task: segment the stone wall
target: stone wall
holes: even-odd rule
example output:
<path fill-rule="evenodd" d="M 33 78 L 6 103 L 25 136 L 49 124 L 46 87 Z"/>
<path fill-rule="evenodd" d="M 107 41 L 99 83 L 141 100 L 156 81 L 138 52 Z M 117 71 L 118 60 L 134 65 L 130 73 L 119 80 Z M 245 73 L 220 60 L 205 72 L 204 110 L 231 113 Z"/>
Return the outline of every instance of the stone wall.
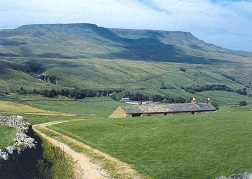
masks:
<path fill-rule="evenodd" d="M 131 116 L 127 116 L 127 115 L 121 107 L 119 107 L 108 117 L 111 118 L 118 118 L 125 117 L 129 117 Z"/>
<path fill-rule="evenodd" d="M 10 156 L 17 157 L 20 153 L 26 149 L 31 148 L 35 148 L 36 144 L 36 143 L 35 139 L 32 138 L 27 135 L 27 133 L 29 129 L 31 126 L 22 116 L 8 116 L 10 117 L 4 116 L 0 116 L 0 126 L 3 125 L 15 128 L 17 129 L 17 132 L 15 137 L 13 141 L 13 145 L 12 146 L 8 146 L 2 149 L 0 149 L 0 159 L 8 160 Z"/>

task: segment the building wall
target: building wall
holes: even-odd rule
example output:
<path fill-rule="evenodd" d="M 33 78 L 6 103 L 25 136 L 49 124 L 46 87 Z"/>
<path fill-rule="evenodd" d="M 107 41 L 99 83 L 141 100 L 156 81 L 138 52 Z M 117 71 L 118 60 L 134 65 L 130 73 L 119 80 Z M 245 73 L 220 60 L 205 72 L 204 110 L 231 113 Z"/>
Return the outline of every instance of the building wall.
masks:
<path fill-rule="evenodd" d="M 197 114 L 202 113 L 213 112 L 215 111 L 189 111 L 173 112 L 161 112 L 153 113 L 131 114 L 126 114 L 124 110 L 120 107 L 119 107 L 108 117 L 111 118 L 116 118 L 129 117 L 146 116 L 152 116 L 169 115 L 186 114 Z"/>
<path fill-rule="evenodd" d="M 108 117 L 111 118 L 116 118 L 129 117 L 127 115 L 121 107 L 119 107 Z"/>
<path fill-rule="evenodd" d="M 190 112 L 171 112 L 157 113 L 144 113 L 140 116 L 157 116 L 168 115 L 172 115 L 187 114 L 191 114 L 189 115 L 194 114 L 201 114 L 210 112 L 214 112 L 212 111 L 198 111 L 192 112 L 188 111 Z M 132 117 L 132 115 L 128 114 L 127 113 L 127 117 Z"/>

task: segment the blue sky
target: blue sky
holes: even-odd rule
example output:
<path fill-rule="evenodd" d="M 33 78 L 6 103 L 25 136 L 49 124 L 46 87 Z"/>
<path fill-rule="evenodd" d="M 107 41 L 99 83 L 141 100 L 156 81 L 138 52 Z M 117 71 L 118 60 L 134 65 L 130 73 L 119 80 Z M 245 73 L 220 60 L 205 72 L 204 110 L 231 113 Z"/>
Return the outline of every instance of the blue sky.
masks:
<path fill-rule="evenodd" d="M 93 23 L 99 26 L 115 28 L 140 29 L 148 29 L 174 31 L 183 31 L 190 32 L 198 38 L 209 43 L 232 49 L 239 50 L 252 51 L 252 0 L 52 0 L 0 0 L 0 29 L 13 28 L 26 24 L 51 23 Z"/>

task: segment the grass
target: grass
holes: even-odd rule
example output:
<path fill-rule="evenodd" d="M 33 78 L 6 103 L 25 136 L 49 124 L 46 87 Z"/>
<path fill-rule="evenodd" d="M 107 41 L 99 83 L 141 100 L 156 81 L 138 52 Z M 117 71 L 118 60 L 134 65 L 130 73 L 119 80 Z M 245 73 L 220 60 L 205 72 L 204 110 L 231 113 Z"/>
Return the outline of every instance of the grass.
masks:
<path fill-rule="evenodd" d="M 1 78 L 0 76 L 0 92 L 16 90 L 18 90 L 23 86 L 27 87 L 25 88 L 31 90 L 38 88 L 36 89 L 46 89 L 55 87 L 52 84 L 48 83 L 43 83 L 35 78 L 34 79 L 31 75 L 21 71 L 17 70 L 10 69 L 6 69 L 4 73 L 2 74 L 0 69 Z"/>
<path fill-rule="evenodd" d="M 11 99 L 17 101 L 17 102 L 27 106 L 31 106 L 34 108 L 41 109 L 48 112 L 48 114 L 53 113 L 55 113 L 55 116 L 61 116 L 71 116 L 75 115 L 84 116 L 102 116 L 106 117 L 110 115 L 119 105 L 124 105 L 126 104 L 115 101 L 109 97 L 84 98 L 86 99 L 83 100 L 75 100 L 68 98 L 61 97 L 57 98 L 45 98 L 41 96 L 31 95 L 19 95 L 15 96 L 15 95 L 8 99 L 10 100 Z M 51 115 L 46 115 L 49 116 Z"/>
<path fill-rule="evenodd" d="M 26 105 L 7 101 L 1 101 L 0 99 L 0 116 L 1 114 L 8 115 L 15 115 L 32 116 L 73 116 L 73 115 L 66 113 L 61 112 L 57 112 L 46 110 L 40 109 Z"/>
<path fill-rule="evenodd" d="M 117 89 L 121 88 L 128 89 L 139 89 L 143 88 L 147 89 L 156 90 L 160 88 L 163 84 L 168 87 L 174 86 L 185 87 L 196 85 L 219 84 L 224 84 L 236 89 L 241 89 L 245 86 L 238 83 L 248 84 L 251 78 L 249 68 L 246 64 L 239 64 L 239 68 L 231 64 L 224 66 L 215 65 L 214 68 L 210 65 L 206 64 L 190 64 L 166 62 L 136 61 L 131 61 L 123 59 L 101 59 L 97 58 L 68 60 L 62 59 L 17 58 L 13 59 L 6 59 L 6 61 L 13 61 L 19 64 L 29 64 L 36 63 L 45 68 L 43 75 L 53 76 L 57 77 L 57 85 L 43 82 L 33 77 L 29 74 L 11 69 L 6 70 L 0 77 L 1 82 L 0 86 L 1 88 L 0 92 L 4 92 L 6 90 L 19 90 L 22 86 L 26 89 L 52 89 L 50 88 L 60 89 L 64 87 L 84 89 Z M 237 79 L 237 81 L 233 81 L 223 76 L 222 74 L 226 74 Z M 241 80 L 239 75 L 241 70 L 245 71 Z M 184 72 L 180 71 L 180 67 L 186 68 Z M 230 73 L 231 69 L 235 69 Z"/>
<path fill-rule="evenodd" d="M 73 175 L 72 165 L 73 163 L 72 159 L 65 155 L 65 153 L 59 148 L 54 146 L 50 143 L 45 140 L 44 139 L 42 143 L 43 151 L 43 159 L 39 160 L 37 164 L 37 166 L 45 178 L 56 178 L 69 179 L 74 178 Z"/>
<path fill-rule="evenodd" d="M 63 136 L 56 132 L 51 130 L 47 130 L 43 128 L 39 128 L 40 132 L 41 131 L 47 135 L 52 137 L 59 141 L 64 142 L 62 143 L 66 144 L 76 151 L 82 153 L 83 153 L 89 157 L 94 163 L 99 165 L 100 166 L 108 172 L 110 177 L 115 178 L 134 178 L 132 177 L 136 175 L 136 173 L 131 173 L 130 175 L 126 169 L 126 172 L 124 168 L 122 171 L 121 164 L 117 162 L 116 162 L 106 158 L 104 155 L 98 153 L 91 148 L 87 146 L 81 144 L 83 143 L 79 143 L 71 139 L 71 140 L 65 136 Z M 140 175 L 138 174 L 137 174 L 138 176 Z M 142 176 L 141 176 L 142 178 L 144 177 Z"/>
<path fill-rule="evenodd" d="M 238 94 L 233 92 L 219 91 L 205 91 L 207 92 L 196 93 L 199 95 L 203 96 L 205 95 L 210 96 L 211 99 L 219 103 L 223 106 L 230 106 L 239 105 L 239 102 L 244 100 L 245 101 L 249 104 L 252 104 L 252 97 L 250 97 Z"/>
<path fill-rule="evenodd" d="M 81 119 L 84 117 L 82 116 L 48 116 L 44 117 L 38 116 L 33 116 L 28 118 L 27 117 L 27 121 L 31 124 L 34 125 L 44 123 L 55 121 L 61 121 L 72 120 Z"/>
<path fill-rule="evenodd" d="M 1 133 L 0 142 L 0 149 L 1 149 L 8 146 L 13 145 L 13 139 L 15 138 L 16 130 L 17 129 L 6 126 L 0 126 L 0 135 Z"/>
<path fill-rule="evenodd" d="M 12 30 L 1 31 L 3 43 L 0 48 L 1 53 L 0 68 L 0 92 L 19 90 L 22 86 L 26 89 L 35 89 L 39 90 L 47 88 L 61 89 L 65 87 L 71 88 L 88 89 L 106 89 L 111 88 L 138 89 L 145 88 L 153 90 L 158 88 L 163 84 L 168 87 L 173 86 L 186 87 L 194 85 L 224 84 L 236 89 L 241 89 L 248 85 L 251 89 L 251 53 L 234 51 L 214 46 L 210 46 L 187 33 L 169 32 L 157 32 L 163 35 L 158 35 L 156 31 L 106 29 L 88 25 L 69 24 L 70 25 L 43 25 L 27 26 Z M 40 75 L 56 76 L 57 80 L 57 85 L 40 81 L 36 77 Z M 179 69 L 183 67 L 183 72 Z"/>
<path fill-rule="evenodd" d="M 154 178 L 212 178 L 223 175 L 229 175 L 233 173 L 242 173 L 246 171 L 252 171 L 250 153 L 252 146 L 249 141 L 252 136 L 249 131 L 251 127 L 251 106 L 240 108 L 225 109 L 218 112 L 200 115 L 182 115 L 136 118 L 114 119 L 107 119 L 107 116 L 118 106 L 124 104 L 105 98 L 95 98 L 78 101 L 74 101 L 63 99 L 58 99 L 50 100 L 40 96 L 19 96 L 11 99 L 19 103 L 4 101 L 0 101 L 0 106 L 1 112 L 9 114 L 18 113 L 26 115 L 32 124 L 61 120 L 69 120 L 70 122 L 52 126 L 53 129 L 78 140 L 113 156 L 127 163 L 133 165 L 142 175 Z M 228 94 L 219 92 L 220 95 L 228 99 Z M 80 116 L 86 114 L 93 114 L 97 114 L 94 116 Z M 77 119 L 86 119 L 82 121 L 73 121 Z M 72 113 L 79 116 L 68 115 Z M 178 92 L 178 95 L 183 95 L 183 93 Z M 78 148 L 75 144 L 70 144 L 74 146 Z M 60 172 L 56 170 L 55 173 Z"/>
<path fill-rule="evenodd" d="M 81 59 L 68 62 L 75 64 L 70 67 L 63 64 L 57 67 L 53 67 L 46 72 L 46 74 L 57 76 L 59 76 L 59 85 L 64 86 L 93 89 L 100 88 L 114 88 L 137 89 L 143 88 L 154 89 L 159 89 L 163 83 L 166 87 L 175 86 L 185 87 L 195 85 L 218 84 L 226 84 L 234 88 L 241 88 L 245 87 L 238 83 L 228 79 L 221 75 L 222 70 L 216 72 L 208 65 L 199 65 L 159 62 L 130 61 L 121 59 L 117 60 L 95 59 Z M 180 71 L 179 67 L 185 67 L 186 71 L 184 72 Z M 221 68 L 216 65 L 217 70 Z"/>
<path fill-rule="evenodd" d="M 180 115 L 156 117 L 134 118 L 89 120 L 58 124 L 50 127 L 53 129 L 76 139 L 115 157 L 125 162 L 133 165 L 139 172 L 152 178 L 212 178 L 223 175 L 229 175 L 233 173 L 242 173 L 246 171 L 252 171 L 251 161 L 252 161 L 251 153 L 252 147 L 250 140 L 252 136 L 250 129 L 252 127 L 251 114 L 251 107 L 246 108 L 224 110 L 219 112 L 199 115 Z"/>

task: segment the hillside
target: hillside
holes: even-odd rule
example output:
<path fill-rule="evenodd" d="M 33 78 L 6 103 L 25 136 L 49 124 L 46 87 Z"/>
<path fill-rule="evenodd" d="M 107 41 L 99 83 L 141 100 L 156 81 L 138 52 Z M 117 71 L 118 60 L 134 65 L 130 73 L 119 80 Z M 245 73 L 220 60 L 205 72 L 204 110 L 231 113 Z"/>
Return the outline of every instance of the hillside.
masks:
<path fill-rule="evenodd" d="M 160 91 L 160 87 L 188 87 L 198 85 L 220 84 L 226 85 L 236 90 L 246 88 L 251 95 L 252 81 L 252 52 L 236 51 L 219 47 L 200 40 L 188 32 L 117 29 L 104 28 L 91 24 L 39 24 L 37 25 L 27 25 L 14 29 L 4 30 L 0 30 L 0 92 L 17 90 L 23 87 L 26 89 L 61 89 L 65 87 L 69 88 L 92 89 L 117 89 L 121 88 L 126 89 L 154 91 L 153 93 L 171 93 L 167 91 Z M 184 96 L 189 96 L 188 92 L 181 95 Z M 50 80 L 43 80 L 45 76 Z"/>
<path fill-rule="evenodd" d="M 51 25 L 27 25 L 11 30 L 0 30 L 1 50 L 0 55 L 6 57 L 31 57 L 54 58 L 68 58 L 72 59 L 81 58 L 91 58 L 114 59 L 149 60 L 188 63 L 198 63 L 202 64 L 209 63 L 216 63 L 230 61 L 230 59 L 237 59 L 237 56 L 252 57 L 252 53 L 229 50 L 206 43 L 198 39 L 188 32 L 177 32 L 145 30 L 134 30 L 112 29 L 103 28 L 92 24 L 55 24 Z"/>

